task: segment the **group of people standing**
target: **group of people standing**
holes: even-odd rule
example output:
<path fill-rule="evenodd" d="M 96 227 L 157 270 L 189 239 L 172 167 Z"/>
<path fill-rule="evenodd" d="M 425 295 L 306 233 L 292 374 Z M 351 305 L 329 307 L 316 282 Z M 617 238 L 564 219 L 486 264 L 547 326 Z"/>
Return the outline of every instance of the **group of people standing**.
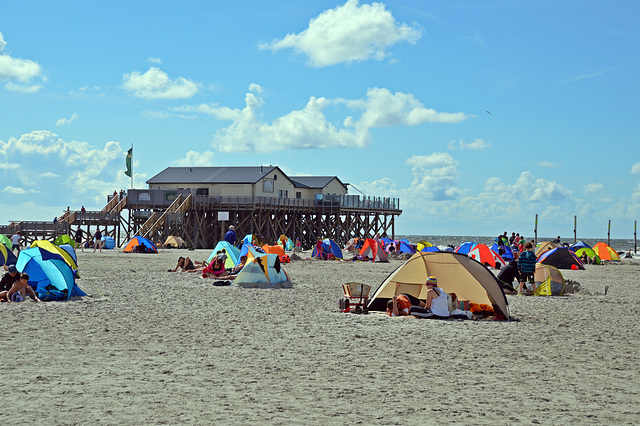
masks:
<path fill-rule="evenodd" d="M 513 259 L 501 269 L 498 278 L 502 285 L 505 293 L 512 293 L 523 294 L 527 293 L 531 294 L 535 293 L 536 289 L 534 276 L 537 257 L 534 251 L 534 241 L 525 241 L 525 238 L 518 233 L 512 233 L 512 237 L 507 237 L 507 231 L 496 238 L 500 255 L 504 254 L 504 246 L 509 245 L 513 255 Z M 517 292 L 511 285 L 515 279 L 519 284 Z M 531 287 L 530 293 L 525 284 L 528 282 Z"/>

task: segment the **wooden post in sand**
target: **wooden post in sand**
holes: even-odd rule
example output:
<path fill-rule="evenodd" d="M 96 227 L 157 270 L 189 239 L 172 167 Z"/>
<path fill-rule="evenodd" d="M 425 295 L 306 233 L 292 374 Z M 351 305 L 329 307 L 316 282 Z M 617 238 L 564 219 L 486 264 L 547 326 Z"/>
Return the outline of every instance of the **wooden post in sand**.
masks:
<path fill-rule="evenodd" d="M 538 218 L 538 214 L 535 215 L 535 220 L 534 233 L 535 239 L 534 244 L 537 245 L 537 236 Z"/>
<path fill-rule="evenodd" d="M 577 241 L 577 215 L 574 215 L 574 245 Z"/>
<path fill-rule="evenodd" d="M 608 223 L 608 232 L 607 245 L 610 246 L 610 234 L 611 224 L 611 220 L 609 220 Z"/>
<path fill-rule="evenodd" d="M 637 221 L 634 221 L 634 253 L 638 254 L 637 253 Z"/>

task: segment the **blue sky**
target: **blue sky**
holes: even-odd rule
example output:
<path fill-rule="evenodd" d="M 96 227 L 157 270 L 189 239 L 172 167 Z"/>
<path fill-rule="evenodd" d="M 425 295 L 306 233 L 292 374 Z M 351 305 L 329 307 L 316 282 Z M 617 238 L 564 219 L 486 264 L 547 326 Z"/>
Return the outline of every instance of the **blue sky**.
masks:
<path fill-rule="evenodd" d="M 240 2 L 214 1 L 168 2 L 0 1 L 0 224 L 15 220 L 49 220 L 67 208 L 101 209 L 108 193 L 131 186 L 124 169 L 126 151 L 134 144 L 135 187 L 145 187 L 145 181 L 170 165 L 217 166 L 277 165 L 291 175 L 335 175 L 368 195 L 400 198 L 403 213 L 396 222 L 396 233 L 428 235 L 492 235 L 505 231 L 532 235 L 535 214 L 539 215 L 538 235 L 572 237 L 574 215 L 578 216 L 578 237 L 606 238 L 608 220 L 612 220 L 611 238 L 633 238 L 633 222 L 640 219 L 640 126 L 638 100 L 640 93 L 640 3 L 633 1 L 392 1 L 375 3 L 355 0 L 293 2 L 261 0 Z"/>

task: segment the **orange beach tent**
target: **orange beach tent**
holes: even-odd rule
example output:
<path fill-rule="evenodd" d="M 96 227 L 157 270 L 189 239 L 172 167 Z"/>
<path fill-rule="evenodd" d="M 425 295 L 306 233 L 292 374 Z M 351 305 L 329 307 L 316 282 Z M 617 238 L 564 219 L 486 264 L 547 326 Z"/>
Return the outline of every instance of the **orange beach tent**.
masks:
<path fill-rule="evenodd" d="M 359 253 L 361 255 L 365 255 L 374 261 L 383 262 L 388 262 L 388 259 L 385 253 L 384 249 L 381 244 L 375 241 L 374 239 L 369 238 L 365 240 L 362 248 Z"/>
<path fill-rule="evenodd" d="M 603 242 L 599 242 L 592 248 L 594 252 L 599 256 L 601 260 L 620 261 L 621 260 L 617 252 L 605 243 Z"/>

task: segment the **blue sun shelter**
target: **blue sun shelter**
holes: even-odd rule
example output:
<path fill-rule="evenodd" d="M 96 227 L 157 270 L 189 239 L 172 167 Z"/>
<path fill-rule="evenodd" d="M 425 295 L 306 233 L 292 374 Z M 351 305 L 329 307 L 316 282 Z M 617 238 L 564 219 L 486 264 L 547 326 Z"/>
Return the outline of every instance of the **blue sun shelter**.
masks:
<path fill-rule="evenodd" d="M 40 299 L 44 301 L 59 300 L 67 300 L 74 296 L 87 296 L 75 283 L 75 276 L 73 271 L 69 265 L 61 255 L 56 253 L 51 252 L 39 247 L 34 247 L 20 251 L 16 267 L 19 272 L 29 274 L 29 285 L 33 287 Z"/>
<path fill-rule="evenodd" d="M 239 258 L 246 256 L 254 258 L 264 254 L 267 254 L 261 248 L 256 246 L 252 244 L 244 243 L 240 249 Z"/>
<path fill-rule="evenodd" d="M 343 259 L 342 251 L 339 245 L 334 241 L 328 238 L 323 240 L 322 241 L 322 251 L 326 254 L 333 254 L 336 258 Z M 316 247 L 315 246 L 312 253 L 312 257 L 317 257 Z"/>
<path fill-rule="evenodd" d="M 278 255 L 274 254 L 263 254 L 252 259 L 248 260 L 243 268 L 238 274 L 233 283 L 243 287 L 255 287 L 272 288 L 285 287 L 291 285 L 290 280 L 288 275 L 281 265 Z"/>
<path fill-rule="evenodd" d="M 239 264 L 240 260 L 240 250 L 232 245 L 226 241 L 220 241 L 215 247 L 210 255 L 207 260 L 207 264 L 211 262 L 211 261 L 218 251 L 220 251 L 224 249 L 227 255 L 227 258 L 225 262 L 225 268 L 231 268 Z"/>
<path fill-rule="evenodd" d="M 101 239 L 103 247 L 103 248 L 108 249 L 114 249 L 115 247 L 115 241 L 112 237 L 108 236 L 103 236 Z"/>
<path fill-rule="evenodd" d="M 400 240 L 398 246 L 398 252 L 401 253 L 408 253 L 412 254 L 416 251 L 412 245 L 404 240 Z"/>

